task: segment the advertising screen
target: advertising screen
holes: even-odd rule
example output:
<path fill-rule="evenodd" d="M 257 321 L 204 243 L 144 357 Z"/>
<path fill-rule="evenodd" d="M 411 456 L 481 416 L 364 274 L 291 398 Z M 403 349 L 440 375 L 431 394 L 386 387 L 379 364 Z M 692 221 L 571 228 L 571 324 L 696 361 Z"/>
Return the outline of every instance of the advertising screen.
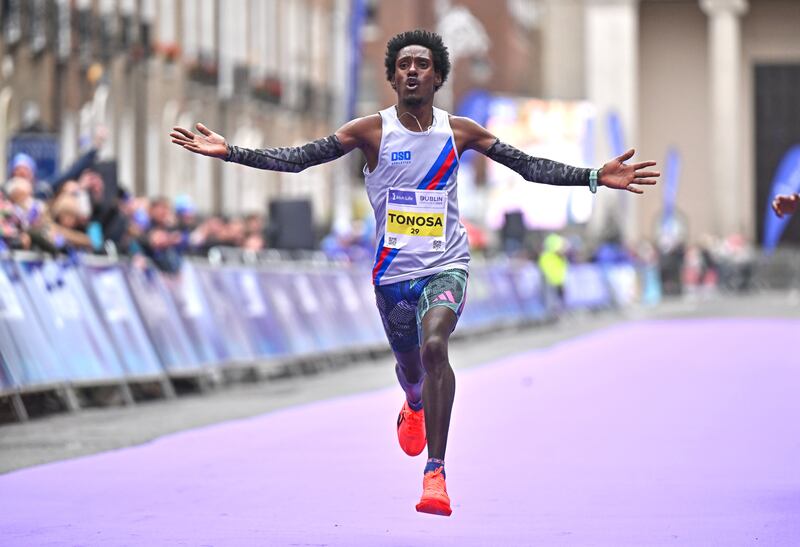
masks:
<path fill-rule="evenodd" d="M 489 104 L 487 128 L 504 142 L 512 145 L 533 156 L 546 158 L 581 167 L 593 166 L 593 133 L 595 110 L 591 103 L 579 101 L 552 101 L 528 98 L 494 97 Z M 521 176 L 502 165 L 487 160 L 488 203 L 486 225 L 493 229 L 500 229 L 508 212 L 521 212 L 528 229 L 558 230 L 569 224 L 581 224 L 588 221 L 592 211 L 592 195 L 586 187 L 560 187 L 527 182 Z"/>

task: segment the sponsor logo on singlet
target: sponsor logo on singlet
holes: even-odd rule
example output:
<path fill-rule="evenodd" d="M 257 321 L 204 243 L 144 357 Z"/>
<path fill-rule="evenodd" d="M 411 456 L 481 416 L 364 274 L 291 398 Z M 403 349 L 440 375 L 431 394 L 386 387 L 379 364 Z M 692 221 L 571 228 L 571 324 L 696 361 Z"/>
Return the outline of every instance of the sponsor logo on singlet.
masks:
<path fill-rule="evenodd" d="M 389 204 L 400 204 L 415 205 L 417 204 L 416 195 L 415 191 L 407 191 L 397 190 L 391 189 L 393 190 L 389 190 Z"/>
<path fill-rule="evenodd" d="M 391 165 L 407 165 L 411 163 L 411 151 L 399 151 L 395 152 L 391 152 Z"/>
<path fill-rule="evenodd" d="M 435 205 L 440 205 L 444 203 L 447 199 L 445 195 L 439 194 L 434 195 L 426 194 L 421 194 L 419 197 L 420 204 Z"/>

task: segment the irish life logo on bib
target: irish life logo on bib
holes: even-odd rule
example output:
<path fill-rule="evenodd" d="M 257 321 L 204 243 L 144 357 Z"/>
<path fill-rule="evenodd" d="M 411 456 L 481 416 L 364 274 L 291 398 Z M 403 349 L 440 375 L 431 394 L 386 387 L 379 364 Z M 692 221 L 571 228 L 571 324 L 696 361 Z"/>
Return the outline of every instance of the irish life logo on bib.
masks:
<path fill-rule="evenodd" d="M 448 200 L 446 190 L 426 190 L 390 188 L 387 194 L 385 246 L 391 248 L 401 248 L 409 250 L 444 252 L 445 246 L 446 225 Z"/>

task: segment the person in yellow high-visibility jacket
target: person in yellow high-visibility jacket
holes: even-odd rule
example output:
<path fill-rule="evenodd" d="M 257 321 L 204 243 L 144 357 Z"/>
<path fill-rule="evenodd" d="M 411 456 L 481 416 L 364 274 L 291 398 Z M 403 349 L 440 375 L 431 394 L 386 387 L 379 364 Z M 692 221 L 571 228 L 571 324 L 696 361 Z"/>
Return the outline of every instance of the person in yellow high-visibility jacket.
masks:
<path fill-rule="evenodd" d="M 547 285 L 555 290 L 559 299 L 559 303 L 563 303 L 564 295 L 564 288 L 568 267 L 568 262 L 565 255 L 566 247 L 566 240 L 558 234 L 552 233 L 545 238 L 543 248 L 538 260 L 538 264 Z"/>

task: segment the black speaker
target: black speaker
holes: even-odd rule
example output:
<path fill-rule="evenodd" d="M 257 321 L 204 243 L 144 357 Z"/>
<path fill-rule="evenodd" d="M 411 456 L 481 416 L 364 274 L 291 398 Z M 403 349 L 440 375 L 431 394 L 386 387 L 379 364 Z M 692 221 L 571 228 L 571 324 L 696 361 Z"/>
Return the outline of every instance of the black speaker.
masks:
<path fill-rule="evenodd" d="M 312 217 L 312 208 L 309 200 L 276 200 L 269 203 L 269 220 L 267 228 L 267 237 L 270 247 L 278 249 L 295 250 L 310 250 L 315 248 L 315 241 Z"/>
<path fill-rule="evenodd" d="M 511 241 L 523 242 L 527 234 L 527 230 L 522 212 L 518 211 L 511 211 L 504 214 L 504 223 L 501 229 L 501 236 L 504 242 L 505 241 L 513 240 Z"/>

